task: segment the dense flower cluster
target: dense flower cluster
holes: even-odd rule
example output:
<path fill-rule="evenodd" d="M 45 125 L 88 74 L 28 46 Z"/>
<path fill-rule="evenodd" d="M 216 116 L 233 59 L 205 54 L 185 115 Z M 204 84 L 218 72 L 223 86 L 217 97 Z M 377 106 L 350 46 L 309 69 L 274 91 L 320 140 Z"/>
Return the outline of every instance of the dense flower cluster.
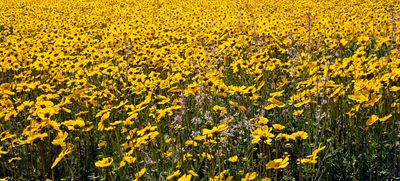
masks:
<path fill-rule="evenodd" d="M 227 180 L 338 179 L 349 179 L 356 175 L 359 180 L 393 178 L 400 164 L 394 160 L 400 149 L 398 142 L 400 103 L 400 33 L 396 30 L 400 25 L 400 6 L 396 0 L 367 1 L 359 0 L 316 1 L 304 0 L 184 0 L 78 0 L 18 0 L 14 1 L 0 1 L 0 111 L 0 176 L 10 180 L 29 179 L 114 180 Z M 388 174 L 374 172 L 387 167 L 369 167 L 374 162 L 387 163 Z M 378 154 L 376 157 L 363 157 L 362 153 Z M 337 160 L 345 160 L 339 169 Z"/>

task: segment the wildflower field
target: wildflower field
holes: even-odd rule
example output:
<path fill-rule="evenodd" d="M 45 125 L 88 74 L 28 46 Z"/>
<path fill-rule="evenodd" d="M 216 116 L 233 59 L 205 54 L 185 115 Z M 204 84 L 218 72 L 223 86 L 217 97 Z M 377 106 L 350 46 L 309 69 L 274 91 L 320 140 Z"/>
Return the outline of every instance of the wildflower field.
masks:
<path fill-rule="evenodd" d="M 183 181 L 196 180 L 222 181 L 239 180 L 400 180 L 400 73 L 400 2 L 396 0 L 150 0 L 0 0 L 0 176 L 1 180 L 175 180 Z"/>

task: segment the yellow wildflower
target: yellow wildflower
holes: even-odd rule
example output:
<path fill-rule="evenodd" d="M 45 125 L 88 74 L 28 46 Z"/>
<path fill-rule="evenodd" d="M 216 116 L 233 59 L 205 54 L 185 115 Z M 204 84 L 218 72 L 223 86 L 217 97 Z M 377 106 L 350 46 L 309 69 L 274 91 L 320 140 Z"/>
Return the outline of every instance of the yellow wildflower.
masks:
<path fill-rule="evenodd" d="M 266 164 L 267 169 L 281 169 L 286 168 L 289 163 L 289 158 L 287 155 L 286 157 L 282 159 L 283 158 L 275 159 L 271 161 Z"/>
<path fill-rule="evenodd" d="M 110 166 L 113 162 L 113 160 L 114 159 L 110 158 L 106 157 L 108 158 L 103 158 L 103 159 L 96 162 L 95 161 L 95 166 L 98 167 L 100 167 L 101 168 Z"/>

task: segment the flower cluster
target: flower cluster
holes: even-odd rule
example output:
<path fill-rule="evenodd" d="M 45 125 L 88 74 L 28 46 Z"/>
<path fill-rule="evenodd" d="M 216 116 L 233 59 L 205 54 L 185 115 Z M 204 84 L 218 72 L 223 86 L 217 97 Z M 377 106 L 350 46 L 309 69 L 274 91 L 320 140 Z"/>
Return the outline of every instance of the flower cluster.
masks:
<path fill-rule="evenodd" d="M 86 180 L 90 179 L 123 180 L 244 180 L 321 179 L 320 174 L 327 174 L 327 178 L 335 178 L 337 166 L 327 160 L 332 159 L 342 150 L 350 150 L 351 158 L 362 153 L 381 154 L 368 160 L 372 163 L 378 160 L 390 162 L 392 168 L 398 168 L 398 162 L 393 162 L 396 146 L 400 108 L 400 37 L 397 31 L 400 6 L 395 0 L 367 1 L 357 0 L 318 1 L 300 0 L 294 1 L 260 0 L 256 1 L 238 0 L 143 0 L 139 1 L 123 0 L 79 0 L 19 0 L 0 2 L 0 122 L 0 176 L 10 180 L 19 179 Z M 345 174 L 373 173 L 367 162 L 358 162 L 360 171 L 353 164 Z M 385 144 L 377 141 L 378 135 L 381 140 L 388 140 L 388 153 L 382 153 Z M 388 178 L 360 177 L 360 180 Z M 318 172 L 325 165 L 325 172 Z"/>

